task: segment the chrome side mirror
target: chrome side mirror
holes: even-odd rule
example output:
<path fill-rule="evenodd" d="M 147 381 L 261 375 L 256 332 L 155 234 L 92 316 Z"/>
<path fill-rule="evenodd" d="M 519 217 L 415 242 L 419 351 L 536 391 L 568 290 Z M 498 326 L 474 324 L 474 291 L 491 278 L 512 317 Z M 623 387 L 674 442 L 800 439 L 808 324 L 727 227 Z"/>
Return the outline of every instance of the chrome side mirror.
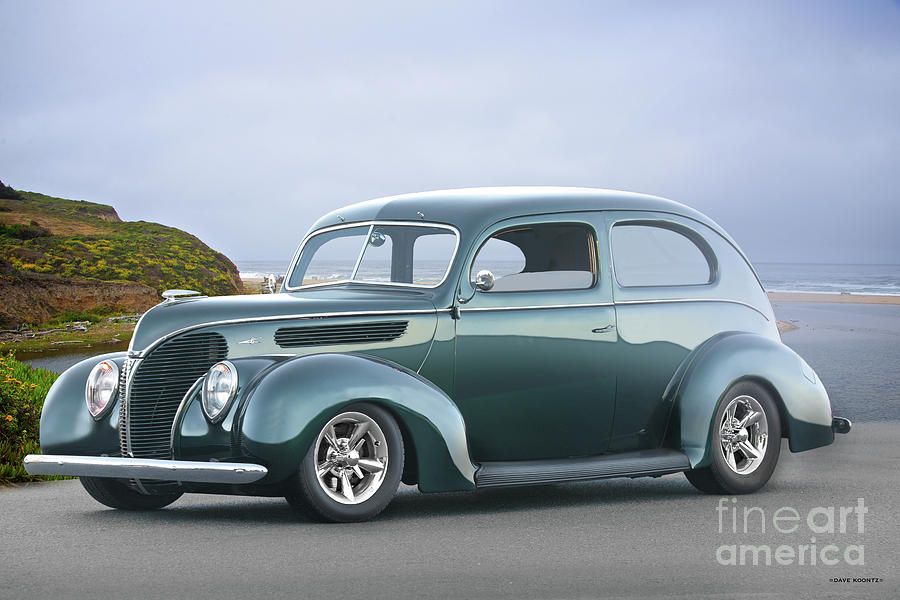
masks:
<path fill-rule="evenodd" d="M 477 273 L 474 283 L 475 288 L 480 291 L 490 291 L 494 286 L 495 282 L 495 278 L 492 272 L 488 270 L 482 270 Z"/>

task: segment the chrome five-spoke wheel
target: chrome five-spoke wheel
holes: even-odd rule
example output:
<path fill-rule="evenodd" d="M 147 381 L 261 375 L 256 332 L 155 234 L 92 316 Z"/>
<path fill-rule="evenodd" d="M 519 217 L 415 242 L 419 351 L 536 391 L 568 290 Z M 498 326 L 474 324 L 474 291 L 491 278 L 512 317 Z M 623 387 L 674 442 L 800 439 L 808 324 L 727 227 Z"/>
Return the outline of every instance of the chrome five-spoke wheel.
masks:
<path fill-rule="evenodd" d="M 329 421 L 322 430 L 316 442 L 316 475 L 319 486 L 332 499 L 343 504 L 357 504 L 367 501 L 382 486 L 389 458 L 389 446 L 382 429 L 370 416 L 358 412 L 344 412 Z"/>
<path fill-rule="evenodd" d="M 743 475 L 751 473 L 757 469 L 766 453 L 768 438 L 768 422 L 763 408 L 756 399 L 748 395 L 742 395 L 732 399 L 727 405 L 719 429 L 719 442 L 720 450 L 729 468 L 736 473 Z"/>
<path fill-rule="evenodd" d="M 404 442 L 400 427 L 391 413 L 379 405 L 368 403 L 357 403 L 343 407 L 326 422 L 311 441 L 297 471 L 286 483 L 285 497 L 292 505 L 311 518 L 339 522 L 355 522 L 372 518 L 384 509 L 390 502 L 397 490 L 404 470 Z"/>
<path fill-rule="evenodd" d="M 767 388 L 754 381 L 742 381 L 733 385 L 723 394 L 711 423 L 712 436 L 707 457 L 703 459 L 703 464 L 685 472 L 687 479 L 701 491 L 713 494 L 741 494 L 750 493 L 764 486 L 774 471 L 780 451 L 782 430 L 780 412 L 775 400 Z"/>

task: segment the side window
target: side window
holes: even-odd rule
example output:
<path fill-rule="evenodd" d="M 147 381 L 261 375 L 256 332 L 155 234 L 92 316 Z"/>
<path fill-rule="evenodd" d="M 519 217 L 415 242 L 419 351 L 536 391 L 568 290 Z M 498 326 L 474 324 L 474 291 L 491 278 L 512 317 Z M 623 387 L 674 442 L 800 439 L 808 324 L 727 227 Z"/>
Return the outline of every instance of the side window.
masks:
<path fill-rule="evenodd" d="M 689 230 L 682 232 L 681 228 L 653 223 L 625 223 L 616 225 L 612 228 L 611 243 L 616 280 L 623 287 L 697 285 L 710 283 L 714 276 L 714 270 L 706 252 L 689 235 Z"/>
<path fill-rule="evenodd" d="M 480 249 L 473 264 L 470 280 L 474 280 L 476 274 L 482 270 L 490 270 L 497 280 L 513 274 L 521 273 L 525 269 L 526 260 L 522 250 L 513 244 L 493 236 Z"/>
<path fill-rule="evenodd" d="M 476 274 L 482 270 L 491 271 L 495 279 L 494 287 L 487 293 L 502 292 L 540 291 L 590 288 L 595 284 L 597 272 L 596 247 L 593 234 L 587 226 L 576 224 L 543 224 L 530 226 L 516 227 L 499 232 L 487 240 L 479 250 L 470 270 L 470 281 L 474 281 Z"/>

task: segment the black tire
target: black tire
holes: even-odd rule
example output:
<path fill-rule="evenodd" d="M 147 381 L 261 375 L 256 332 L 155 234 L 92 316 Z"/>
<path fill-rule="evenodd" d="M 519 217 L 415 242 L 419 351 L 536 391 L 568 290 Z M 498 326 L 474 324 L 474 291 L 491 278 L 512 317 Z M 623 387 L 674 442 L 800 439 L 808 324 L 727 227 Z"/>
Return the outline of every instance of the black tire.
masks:
<path fill-rule="evenodd" d="M 341 409 L 334 418 L 347 413 L 361 413 L 367 416 L 377 424 L 383 434 L 387 449 L 387 466 L 380 485 L 371 497 L 356 504 L 341 504 L 326 493 L 319 481 L 316 471 L 317 457 L 319 450 L 317 446 L 318 439 L 313 441 L 298 470 L 288 481 L 285 496 L 288 502 L 305 516 L 314 520 L 332 522 L 358 522 L 371 519 L 384 510 L 393 498 L 399 486 L 404 466 L 404 448 L 402 435 L 396 421 L 388 411 L 376 405 L 361 402 Z"/>
<path fill-rule="evenodd" d="M 770 393 L 764 387 L 752 382 L 739 382 L 730 388 L 722 399 L 716 412 L 712 430 L 712 454 L 710 466 L 686 471 L 685 476 L 697 489 L 708 494 L 725 495 L 739 495 L 755 492 L 764 486 L 770 478 L 775 469 L 780 452 L 781 440 L 781 424 L 779 410 Z M 721 437 L 720 425 L 723 420 L 727 406 L 737 397 L 748 396 L 756 401 L 762 407 L 767 423 L 767 432 L 768 440 L 764 454 L 758 466 L 751 472 L 742 475 L 731 468 L 721 450 Z"/>
<path fill-rule="evenodd" d="M 88 477 L 81 477 L 80 482 L 89 495 L 99 502 L 111 508 L 134 511 L 145 511 L 158 509 L 169 505 L 181 497 L 182 493 L 163 494 L 155 495 L 143 494 L 132 489 L 122 482 L 115 479 Z"/>

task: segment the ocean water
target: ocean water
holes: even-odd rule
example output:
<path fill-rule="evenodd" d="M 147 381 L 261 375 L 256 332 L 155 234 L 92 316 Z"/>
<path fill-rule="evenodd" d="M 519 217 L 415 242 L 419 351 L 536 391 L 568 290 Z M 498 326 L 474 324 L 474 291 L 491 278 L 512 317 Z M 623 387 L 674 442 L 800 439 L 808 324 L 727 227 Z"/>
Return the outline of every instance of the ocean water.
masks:
<path fill-rule="evenodd" d="M 244 261 L 238 260 L 234 261 L 239 271 L 242 278 L 261 278 L 268 274 L 285 275 L 286 271 L 289 266 L 291 258 L 290 257 L 283 260 L 252 260 Z"/>
<path fill-rule="evenodd" d="M 756 263 L 755 267 L 767 291 L 834 293 L 848 292 L 855 294 L 900 295 L 900 264 L 883 265 L 863 264 L 814 264 L 792 263 Z M 268 273 L 284 275 L 290 263 L 286 260 L 235 261 L 242 277 L 262 277 Z M 319 279 L 335 279 L 339 277 L 338 272 L 346 269 L 346 265 L 336 263 L 332 265 L 325 263 L 319 266 L 319 272 L 312 274 Z M 423 261 L 424 272 L 429 274 L 433 271 L 439 275 L 445 265 L 442 261 Z"/>
<path fill-rule="evenodd" d="M 756 263 L 755 267 L 767 291 L 835 293 L 848 292 L 853 294 L 900 295 L 900 265 L 846 264 L 762 263 Z"/>

